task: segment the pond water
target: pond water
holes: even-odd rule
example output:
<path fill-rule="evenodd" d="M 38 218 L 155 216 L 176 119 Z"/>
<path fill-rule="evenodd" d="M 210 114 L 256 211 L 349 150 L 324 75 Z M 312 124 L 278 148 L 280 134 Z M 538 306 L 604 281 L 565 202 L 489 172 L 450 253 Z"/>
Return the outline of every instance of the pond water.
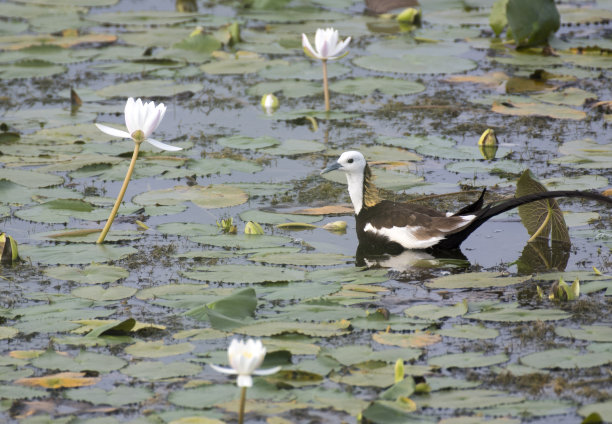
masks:
<path fill-rule="evenodd" d="M 465 241 L 460 254 L 435 257 L 421 251 L 377 258 L 358 252 L 354 217 L 344 209 L 326 216 L 306 209 L 350 204 L 343 174 L 318 174 L 345 150 L 360 150 L 368 158 L 385 197 L 456 211 L 488 189 L 487 202 L 514 195 L 519 176 L 527 169 L 549 189 L 608 190 L 612 153 L 609 134 L 612 2 L 604 1 L 560 4 L 562 26 L 551 42 L 554 55 L 543 55 L 540 49 L 517 51 L 512 43 L 494 38 L 487 22 L 493 2 L 436 0 L 423 5 L 423 27 L 400 26 L 393 16 L 369 14 L 360 0 L 253 2 L 250 7 L 239 1 L 17 0 L 0 2 L 0 227 L 18 242 L 22 261 L 2 267 L 0 278 L 0 421 L 24 423 L 235 423 L 239 394 L 234 379 L 214 372 L 207 364 L 227 365 L 226 349 L 233 337 L 260 337 L 269 351 L 263 367 L 282 365 L 281 373 L 257 379 L 248 393 L 246 422 L 271 424 L 327 422 L 430 423 L 576 423 L 594 411 L 612 421 L 609 365 L 612 360 L 612 231 L 610 207 L 593 201 L 560 200 L 571 239 L 571 249 L 544 240 L 532 244 L 516 210 L 490 220 Z M 168 111 L 153 137 L 184 150 L 166 153 L 144 143 L 122 206 L 104 245 L 96 245 L 97 232 L 70 232 L 102 228 L 121 186 L 135 143 L 100 133 L 93 122 L 124 128 L 123 107 L 128 96 L 165 103 Z M 324 113 L 321 64 L 303 55 L 300 36 L 328 26 L 339 30 L 341 39 L 352 36 L 348 56 L 330 63 L 331 113 Z M 550 288 L 561 280 L 580 283 L 580 297 L 571 301 L 549 299 Z M 484 158 L 476 143 L 487 127 L 495 130 L 500 142 L 494 158 Z M 278 96 L 280 107 L 268 115 L 259 104 L 267 92 Z M 265 235 L 243 235 L 248 220 L 261 223 Z M 216 222 L 232 218 L 237 234 L 223 234 Z M 404 361 L 405 380 L 393 385 L 397 360 Z M 339 219 L 348 223 L 345 232 L 320 228 Z M 71 107 L 70 89 L 79 95 L 82 105 Z M 235 22 L 241 39 L 231 38 Z"/>

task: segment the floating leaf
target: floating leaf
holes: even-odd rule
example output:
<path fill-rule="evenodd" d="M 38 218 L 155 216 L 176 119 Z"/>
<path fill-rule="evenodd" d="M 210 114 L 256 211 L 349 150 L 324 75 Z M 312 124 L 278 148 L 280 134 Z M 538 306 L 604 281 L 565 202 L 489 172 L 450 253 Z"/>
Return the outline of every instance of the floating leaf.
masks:
<path fill-rule="evenodd" d="M 217 265 L 201 267 L 197 267 L 192 271 L 184 271 L 180 273 L 188 278 L 203 281 L 207 281 L 231 283 L 260 283 L 269 282 L 298 281 L 304 279 L 304 272 L 296 269 L 274 267 L 253 265 L 240 265 L 229 264 L 225 265 Z"/>
<path fill-rule="evenodd" d="M 72 294 L 77 297 L 94 300 L 107 301 L 118 300 L 128 298 L 132 296 L 137 292 L 136 288 L 124 286 L 113 286 L 107 289 L 99 286 L 90 286 L 86 287 L 80 287 L 73 290 Z"/>
<path fill-rule="evenodd" d="M 250 256 L 249 260 L 257 262 L 285 265 L 312 266 L 325 266 L 342 264 L 353 260 L 353 258 L 342 254 L 316 253 L 290 253 L 286 254 L 270 253 L 263 253 Z"/>
<path fill-rule="evenodd" d="M 142 205 L 176 205 L 186 201 L 190 201 L 199 207 L 208 209 L 213 208 L 220 208 L 234 206 L 244 203 L 248 200 L 248 195 L 241 189 L 233 186 L 225 185 L 217 185 L 203 186 L 196 185 L 192 186 L 177 186 L 167 189 L 154 190 L 138 195 L 133 199 L 134 203 Z"/>
<path fill-rule="evenodd" d="M 194 345 L 190 343 L 182 343 L 166 345 L 161 339 L 160 341 L 142 342 L 138 342 L 125 348 L 126 353 L 137 357 L 152 358 L 157 358 L 178 355 L 188 353 L 194 349 Z"/>
<path fill-rule="evenodd" d="M 375 55 L 362 56 L 352 60 L 356 65 L 369 70 L 384 72 L 411 74 L 447 74 L 468 71 L 476 67 L 476 63 L 469 59 L 454 57 L 450 60 L 445 56 L 433 56 L 413 54 L 404 54 L 399 57 L 383 57 Z"/>
<path fill-rule="evenodd" d="M 98 383 L 101 379 L 98 377 L 85 377 L 86 374 L 81 372 L 64 372 L 40 377 L 22 378 L 15 381 L 16 384 L 20 384 L 28 386 L 38 386 L 53 389 L 73 387 L 80 387 L 93 385 Z"/>
<path fill-rule="evenodd" d="M 161 80 L 163 79 L 152 80 L 138 79 L 138 80 L 122 83 L 116 85 L 108 86 L 97 91 L 96 94 L 105 98 L 124 97 L 138 97 L 145 93 L 150 97 L 172 97 L 182 93 L 188 92 L 192 93 L 202 91 L 204 86 L 198 83 L 184 84 L 179 84 L 172 80 Z M 130 12 L 121 12 L 125 14 Z M 103 14 L 99 14 L 95 16 L 100 16 Z"/>
<path fill-rule="evenodd" d="M 109 355 L 83 351 L 74 357 L 60 354 L 54 351 L 49 350 L 31 361 L 32 365 L 39 368 L 50 369 L 54 369 L 77 372 L 84 371 L 90 371 L 107 372 L 117 370 L 125 366 L 127 362 L 122 359 Z"/>
<path fill-rule="evenodd" d="M 111 283 L 129 276 L 129 272 L 125 269 L 121 267 L 102 264 L 91 264 L 82 269 L 68 266 L 60 266 L 52 268 L 49 268 L 44 271 L 47 276 L 58 279 L 79 282 L 79 283 L 92 284 Z"/>
<path fill-rule="evenodd" d="M 436 392 L 434 396 L 430 396 L 426 398 L 414 398 L 419 405 L 435 408 L 463 409 L 470 406 L 474 409 L 479 409 L 494 406 L 508 404 L 517 404 L 525 399 L 521 396 L 513 396 L 503 391 L 482 389 L 469 389 L 465 390 L 453 390 L 441 392 Z"/>
<path fill-rule="evenodd" d="M 559 29 L 560 23 L 560 16 L 557 10 L 555 3 L 547 0 L 509 0 L 506 7 L 506 14 L 509 25 L 516 42 L 518 46 L 528 46 L 542 44 L 546 44 L 549 36 L 553 34 Z"/>
<path fill-rule="evenodd" d="M 344 94 L 360 96 L 365 96 L 370 95 L 376 91 L 389 95 L 404 95 L 420 93 L 425 90 L 425 86 L 419 83 L 400 79 L 373 77 L 365 77 L 363 78 L 347 78 L 330 84 L 330 90 Z"/>
<path fill-rule="evenodd" d="M 200 366 L 196 364 L 185 362 L 177 362 L 165 363 L 158 361 L 143 361 L 141 362 L 134 363 L 123 369 L 121 372 L 131 377 L 147 381 L 159 380 L 172 378 L 193 376 L 198 374 L 203 370 Z"/>
<path fill-rule="evenodd" d="M 98 405 L 103 405 L 120 406 L 142 402 L 152 397 L 153 393 L 146 389 L 137 387 L 120 386 L 108 391 L 99 388 L 85 389 L 73 389 L 65 392 L 63 396 L 73 400 L 89 402 Z"/>
<path fill-rule="evenodd" d="M 582 354 L 579 350 L 563 348 L 551 349 L 544 351 L 526 355 L 520 358 L 521 363 L 534 368 L 543 369 L 565 369 L 586 368 L 602 366 L 612 362 L 612 357 L 607 353 L 598 353 L 598 352 Z"/>
<path fill-rule="evenodd" d="M 454 317 L 466 314 L 468 310 L 466 302 L 460 302 L 453 306 L 439 306 L 431 304 L 422 304 L 411 307 L 404 310 L 404 314 L 430 320 L 438 320 L 445 317 Z"/>
<path fill-rule="evenodd" d="M 505 354 L 489 355 L 485 355 L 479 352 L 475 352 L 471 353 L 464 353 L 450 354 L 439 356 L 429 358 L 429 364 L 443 368 L 471 368 L 484 367 L 498 364 L 509 361 L 509 357 Z"/>
<path fill-rule="evenodd" d="M 465 318 L 476 319 L 485 321 L 508 322 L 536 321 L 538 320 L 545 321 L 566 319 L 571 315 L 566 312 L 558 309 L 520 309 L 516 303 L 512 303 L 505 305 L 497 305 L 482 311 L 468 314 Z"/>
<path fill-rule="evenodd" d="M 582 325 L 581 328 L 555 327 L 555 333 L 559 336 L 574 339 L 601 342 L 612 342 L 612 327 L 603 325 Z"/>
<path fill-rule="evenodd" d="M 234 332 L 247 335 L 251 337 L 260 337 L 294 333 L 306 335 L 314 337 L 331 337 L 343 335 L 349 333 L 350 321 L 342 321 L 327 323 L 313 323 L 297 322 L 275 321 L 269 322 L 258 322 L 254 324 L 233 329 Z"/>
<path fill-rule="evenodd" d="M 253 249 L 277 247 L 290 242 L 292 238 L 281 236 L 258 235 L 240 234 L 225 234 L 221 235 L 201 236 L 190 237 L 190 240 L 201 244 L 220 247 L 244 249 Z"/>
<path fill-rule="evenodd" d="M 89 264 L 92 262 L 105 262 L 112 261 L 124 258 L 137 252 L 136 248 L 130 247 L 121 247 L 105 245 L 67 245 L 45 246 L 20 245 L 20 256 L 23 258 L 29 257 L 32 261 L 48 264 Z"/>
<path fill-rule="evenodd" d="M 425 284 L 429 287 L 437 289 L 459 289 L 476 288 L 499 287 L 505 287 L 511 285 L 522 283 L 528 281 L 531 277 L 510 277 L 498 272 L 479 272 L 473 273 L 457 274 L 439 277 Z"/>
<path fill-rule="evenodd" d="M 29 171 L 14 169 L 0 168 L 0 180 L 7 180 L 19 185 L 31 188 L 47 187 L 62 184 L 65 180 L 61 177 L 56 175 L 39 173 L 40 172 Z"/>
<path fill-rule="evenodd" d="M 1 326 L 0 327 L 0 340 L 13 338 L 19 331 L 16 329 L 11 327 Z"/>
<path fill-rule="evenodd" d="M 477 326 L 471 325 L 458 325 L 456 324 L 451 327 L 453 328 L 444 329 L 437 331 L 437 334 L 447 337 L 461 338 L 472 339 L 493 339 L 498 337 L 500 333 L 497 329 Z"/>

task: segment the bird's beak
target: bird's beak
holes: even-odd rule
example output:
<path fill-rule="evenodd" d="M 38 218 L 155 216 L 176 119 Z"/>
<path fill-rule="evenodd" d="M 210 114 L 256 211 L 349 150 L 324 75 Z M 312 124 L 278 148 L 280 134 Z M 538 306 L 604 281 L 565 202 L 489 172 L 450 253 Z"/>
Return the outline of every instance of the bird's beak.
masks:
<path fill-rule="evenodd" d="M 326 168 L 320 172 L 321 175 L 329 172 L 335 170 L 339 169 L 342 167 L 340 163 L 336 162 L 333 163 Z"/>

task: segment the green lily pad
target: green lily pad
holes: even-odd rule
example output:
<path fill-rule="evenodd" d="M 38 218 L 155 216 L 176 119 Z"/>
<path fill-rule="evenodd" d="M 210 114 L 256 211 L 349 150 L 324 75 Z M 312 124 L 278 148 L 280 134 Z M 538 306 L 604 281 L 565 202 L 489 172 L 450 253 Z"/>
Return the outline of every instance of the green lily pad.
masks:
<path fill-rule="evenodd" d="M 183 167 L 179 168 L 172 168 L 164 171 L 162 177 L 168 179 L 191 177 L 195 175 L 202 176 L 207 176 L 216 174 L 223 175 L 229 174 L 236 172 L 254 173 L 263 170 L 262 166 L 254 162 L 246 160 L 236 160 L 225 158 L 204 158 L 200 159 L 190 159 L 186 161 Z"/>
<path fill-rule="evenodd" d="M 546 400 L 528 400 L 518 403 L 502 405 L 477 411 L 486 416 L 508 416 L 522 417 L 526 416 L 539 417 L 551 415 L 564 415 L 570 413 L 576 405 L 571 402 L 563 400 Z M 494 420 L 490 423 L 493 424 Z"/>
<path fill-rule="evenodd" d="M 178 362 L 164 363 L 160 361 L 143 361 L 141 362 L 134 363 L 123 369 L 121 372 L 131 377 L 147 381 L 167 379 L 181 377 L 188 377 L 196 375 L 200 373 L 202 369 L 199 365 L 187 362 Z"/>
<path fill-rule="evenodd" d="M 180 273 L 185 277 L 201 281 L 205 281 L 231 283 L 255 283 L 274 282 L 299 281 L 304 279 L 304 271 L 287 268 L 283 268 L 253 265 L 239 265 L 227 264 L 225 265 L 216 265 L 196 268 L 192 271 L 184 271 Z"/>
<path fill-rule="evenodd" d="M 497 305 L 482 311 L 468 314 L 466 318 L 488 321 L 503 322 L 512 322 L 535 321 L 539 320 L 544 321 L 549 321 L 565 319 L 572 316 L 566 312 L 558 309 L 520 309 L 516 303 L 504 305 Z"/>
<path fill-rule="evenodd" d="M 449 354 L 440 356 L 430 357 L 428 362 L 429 364 L 443 368 L 474 368 L 490 366 L 506 362 L 510 359 L 506 354 L 489 355 L 485 355 L 479 352 L 471 352 L 469 353 L 463 353 Z"/>
<path fill-rule="evenodd" d="M 179 355 L 191 352 L 195 347 L 190 343 L 182 343 L 166 345 L 163 341 L 152 341 L 150 342 L 138 342 L 125 348 L 125 352 L 133 356 L 148 358 L 156 358 Z"/>
<path fill-rule="evenodd" d="M 236 333 L 243 334 L 253 337 L 259 337 L 270 336 L 294 333 L 314 337 L 333 337 L 350 334 L 349 321 L 340 322 L 322 323 L 295 322 L 279 321 L 267 321 L 265 322 L 259 322 L 246 326 L 235 328 L 232 330 Z"/>
<path fill-rule="evenodd" d="M 551 349 L 526 355 L 520 358 L 521 363 L 528 366 L 539 369 L 564 369 L 587 368 L 602 366 L 612 362 L 612 355 L 606 352 L 597 352 L 581 354 L 580 350 L 574 349 L 560 348 L 558 349 Z"/>
<path fill-rule="evenodd" d="M 149 191 L 139 195 L 133 198 L 133 202 L 142 205 L 175 205 L 180 204 L 186 201 L 190 201 L 199 207 L 207 209 L 228 207 L 242 204 L 248 200 L 248 195 L 243 191 L 237 187 L 226 185 L 217 185 L 203 186 L 195 185 L 193 186 L 176 186 L 172 188 Z"/>
<path fill-rule="evenodd" d="M 100 244 L 102 245 L 64 245 L 46 246 L 20 245 L 19 248 L 20 257 L 25 258 L 29 257 L 34 262 L 38 262 L 46 264 L 62 264 L 66 265 L 87 264 L 94 262 L 102 263 L 121 259 L 138 252 L 134 247 L 123 247 Z"/>
<path fill-rule="evenodd" d="M 140 11 L 123 11 L 104 13 L 88 14 L 85 19 L 102 24 L 123 25 L 136 26 L 134 25 L 149 26 L 154 26 L 165 25 L 170 26 L 182 23 L 187 23 L 201 16 L 195 13 L 188 13 L 173 11 L 150 10 Z"/>
<path fill-rule="evenodd" d="M 457 274 L 439 277 L 425 284 L 429 287 L 437 289 L 459 289 L 476 288 L 499 287 L 504 287 L 529 281 L 531 277 L 510 277 L 498 272 L 478 272 L 474 273 Z"/>
<path fill-rule="evenodd" d="M 251 249 L 277 247 L 290 242 L 292 238 L 281 236 L 258 235 L 240 234 L 233 235 L 229 234 L 225 234 L 221 235 L 201 236 L 188 237 L 190 240 L 201 244 L 220 247 L 244 249 Z"/>
<path fill-rule="evenodd" d="M 0 171 L 0 180 L 7 180 L 19 185 L 31 188 L 47 187 L 62 184 L 65 180 L 60 176 L 40 173 L 32 171 L 2 168 Z"/>
<path fill-rule="evenodd" d="M 255 73 L 263 69 L 281 67 L 288 62 L 281 60 L 266 60 L 255 54 L 249 54 L 251 55 L 239 56 L 228 56 L 221 60 L 217 60 L 200 66 L 200 69 L 207 74 L 218 75 L 247 74 Z"/>
<path fill-rule="evenodd" d="M 276 145 L 280 143 L 279 141 L 271 137 L 260 137 L 256 138 L 240 135 L 235 136 L 225 137 L 216 140 L 222 146 L 231 148 L 236 149 L 250 149 L 255 150 L 263 148 L 270 147 Z"/>
<path fill-rule="evenodd" d="M 36 59 L 26 59 L 10 64 L 0 64 L 0 79 L 9 80 L 27 78 L 47 77 L 66 72 L 67 70 L 64 66 L 55 64 L 44 60 Z"/>
<path fill-rule="evenodd" d="M 316 141 L 306 140 L 289 139 L 283 141 L 281 145 L 266 148 L 261 150 L 261 151 L 271 155 L 289 156 L 293 156 L 323 151 L 327 148 L 324 144 Z"/>
<path fill-rule="evenodd" d="M 323 78 L 322 65 L 318 62 L 301 61 L 283 66 L 279 66 L 269 67 L 259 72 L 260 77 L 277 80 L 282 79 L 318 80 L 322 80 Z M 343 75 L 349 72 L 349 68 L 339 63 L 328 63 L 328 78 L 332 79 Z M 320 89 L 322 92 L 322 87 Z"/>
<path fill-rule="evenodd" d="M 322 93 L 322 88 L 321 84 L 307 81 L 297 81 L 290 79 L 289 80 L 285 80 L 270 82 L 263 82 L 250 86 L 247 91 L 248 94 L 254 96 L 263 96 L 267 94 L 280 93 L 284 96 L 290 98 L 298 98 Z"/>
<path fill-rule="evenodd" d="M 122 98 L 129 97 L 141 97 L 143 92 L 149 97 L 172 97 L 182 93 L 194 93 L 203 90 L 204 86 L 198 83 L 182 84 L 178 84 L 172 80 L 159 79 L 153 80 L 147 80 L 139 79 L 139 80 L 108 86 L 97 91 L 96 94 L 105 98 L 111 98 L 118 97 Z"/>
<path fill-rule="evenodd" d="M 272 224 L 274 225 L 289 222 L 312 223 L 320 221 L 323 217 L 319 215 L 304 215 L 292 214 L 278 213 L 255 210 L 248 210 L 240 214 L 240 219 L 245 222 L 252 221 L 262 224 Z"/>
<path fill-rule="evenodd" d="M 471 325 L 461 325 L 455 324 L 450 328 L 439 330 L 436 333 L 446 337 L 460 338 L 471 339 L 493 339 L 498 337 L 500 333 L 497 329 L 477 326 Z"/>
<path fill-rule="evenodd" d="M 111 355 L 107 355 L 91 352 L 83 351 L 73 357 L 60 354 L 54 351 L 49 350 L 31 361 L 32 365 L 38 368 L 65 371 L 72 371 L 76 372 L 85 371 L 97 371 L 103 373 L 121 369 L 126 365 L 126 361 Z"/>
<path fill-rule="evenodd" d="M 53 268 L 49 268 L 44 271 L 46 275 L 52 278 L 80 282 L 78 283 L 92 284 L 111 283 L 129 276 L 129 272 L 125 269 L 121 267 L 102 264 L 91 264 L 82 269 L 63 265 Z"/>
<path fill-rule="evenodd" d="M 128 298 L 135 294 L 138 290 L 136 288 L 124 286 L 113 286 L 107 289 L 105 289 L 99 286 L 88 286 L 86 287 L 80 287 L 73 290 L 72 294 L 77 297 L 94 300 L 108 301 L 117 300 Z"/>
<path fill-rule="evenodd" d="M 366 69 L 381 72 L 411 74 L 448 74 L 468 71 L 477 67 L 476 62 L 469 59 L 454 57 L 450 60 L 445 56 L 433 56 L 413 54 L 404 54 L 399 57 L 384 57 L 376 55 L 363 56 L 353 59 L 354 64 Z"/>
<path fill-rule="evenodd" d="M 597 413 L 601 416 L 604 421 L 609 421 L 612 416 L 612 401 L 604 401 L 606 402 L 601 402 L 583 406 L 578 409 L 578 414 L 584 417 L 588 416 L 592 413 Z"/>
<path fill-rule="evenodd" d="M 215 225 L 195 223 L 175 222 L 163 224 L 156 227 L 156 230 L 164 234 L 178 235 L 183 236 L 212 235 L 215 235 L 219 233 L 219 228 Z"/>
<path fill-rule="evenodd" d="M 377 91 L 389 95 L 406 95 L 419 93 L 425 90 L 425 86 L 419 83 L 415 82 L 397 79 L 380 77 L 363 77 L 361 78 L 347 78 L 330 84 L 330 90 L 344 94 L 360 96 L 367 96 Z"/>
<path fill-rule="evenodd" d="M 612 342 L 612 327 L 603 325 L 582 325 L 581 328 L 555 327 L 555 333 L 559 336 L 574 339 L 601 342 Z"/>
<path fill-rule="evenodd" d="M 48 394 L 47 390 L 36 389 L 28 387 L 17 386 L 9 385 L 0 385 L 0 398 L 5 399 L 18 400 L 16 399 L 20 399 L 45 398 Z"/>
<path fill-rule="evenodd" d="M 428 320 L 439 320 L 446 317 L 454 317 L 466 314 L 468 311 L 467 303 L 463 302 L 460 302 L 453 306 L 440 306 L 432 304 L 422 304 L 413 306 L 404 310 L 404 314 L 408 316 L 413 316 Z"/>
<path fill-rule="evenodd" d="M 130 404 L 140 403 L 152 397 L 153 393 L 147 389 L 136 387 L 120 386 L 108 391 L 99 388 L 77 389 L 73 389 L 67 390 L 64 394 L 67 398 L 77 401 L 84 401 L 99 405 L 109 405 L 117 407 Z"/>
<path fill-rule="evenodd" d="M 353 260 L 353 257 L 346 256 L 341 254 L 315 253 L 289 253 L 285 254 L 269 253 L 271 254 L 264 253 L 260 254 L 256 254 L 249 257 L 250 261 L 260 262 L 283 265 L 314 266 L 326 266 L 343 264 Z"/>
<path fill-rule="evenodd" d="M 10 339 L 20 332 L 16 329 L 11 327 L 1 326 L 0 327 L 0 340 L 6 339 Z"/>
<path fill-rule="evenodd" d="M 453 390 L 442 392 L 438 392 L 433 396 L 425 398 L 415 398 L 415 401 L 420 405 L 432 408 L 465 409 L 478 409 L 507 404 L 517 404 L 525 399 L 521 396 L 514 396 L 502 391 L 482 389 L 468 389 L 466 390 Z"/>

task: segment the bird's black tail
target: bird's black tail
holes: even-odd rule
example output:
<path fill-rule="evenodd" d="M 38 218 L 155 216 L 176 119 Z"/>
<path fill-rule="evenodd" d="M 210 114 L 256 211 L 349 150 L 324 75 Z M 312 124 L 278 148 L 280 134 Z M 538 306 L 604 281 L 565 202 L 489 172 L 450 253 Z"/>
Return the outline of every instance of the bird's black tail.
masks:
<path fill-rule="evenodd" d="M 492 203 L 479 210 L 475 211 L 476 217 L 466 226 L 455 233 L 450 234 L 436 245 L 436 248 L 445 249 L 457 249 L 468 236 L 485 222 L 495 216 L 522 205 L 540 200 L 564 197 L 576 197 L 597 200 L 606 203 L 612 204 L 612 198 L 594 192 L 578 191 L 548 191 L 546 192 L 535 193 L 516 198 L 510 199 L 496 203 Z"/>

